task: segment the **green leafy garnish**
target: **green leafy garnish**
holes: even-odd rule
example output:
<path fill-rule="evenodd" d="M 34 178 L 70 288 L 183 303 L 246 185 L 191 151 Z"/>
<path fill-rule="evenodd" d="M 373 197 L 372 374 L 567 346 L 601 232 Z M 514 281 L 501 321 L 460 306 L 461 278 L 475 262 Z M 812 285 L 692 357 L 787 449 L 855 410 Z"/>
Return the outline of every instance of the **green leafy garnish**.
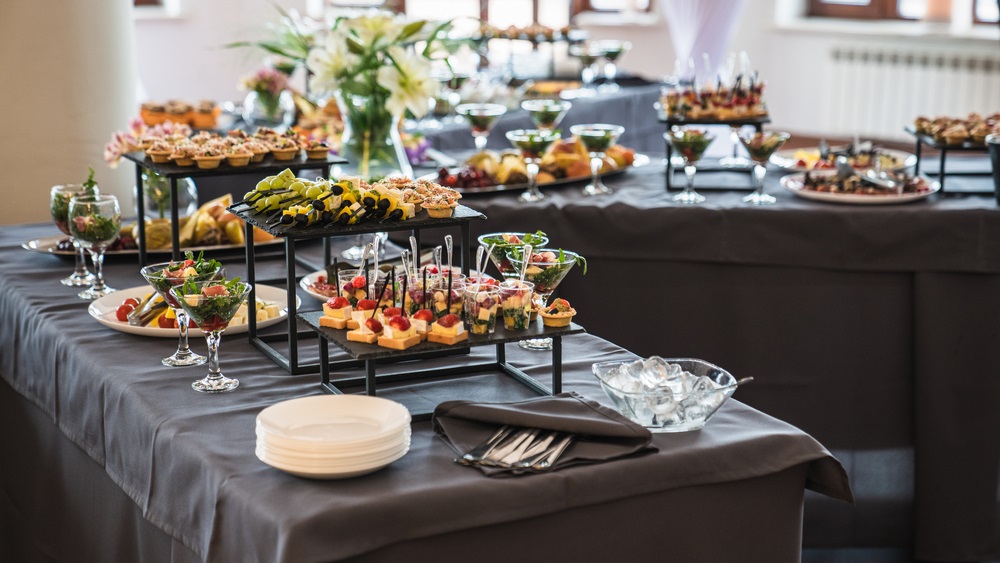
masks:
<path fill-rule="evenodd" d="M 88 178 L 82 185 L 85 192 L 89 195 L 96 195 L 97 189 L 97 183 L 94 178 L 95 172 L 92 166 L 89 166 L 89 174 Z"/>

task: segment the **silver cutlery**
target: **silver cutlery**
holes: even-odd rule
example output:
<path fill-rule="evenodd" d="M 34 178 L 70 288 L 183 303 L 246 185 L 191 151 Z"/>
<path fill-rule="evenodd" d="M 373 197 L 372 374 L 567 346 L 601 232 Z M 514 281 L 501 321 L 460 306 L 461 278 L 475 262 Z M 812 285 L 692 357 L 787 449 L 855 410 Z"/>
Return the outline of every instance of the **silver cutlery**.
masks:
<path fill-rule="evenodd" d="M 532 469 L 541 470 L 545 470 L 551 468 L 558 460 L 574 440 L 574 436 L 570 435 L 562 439 L 552 451 L 544 458 L 531 465 Z"/>
<path fill-rule="evenodd" d="M 481 444 L 475 447 L 461 457 L 460 459 L 468 462 L 477 461 L 487 455 L 516 430 L 513 426 L 503 426 L 494 433 L 491 437 Z"/>
<path fill-rule="evenodd" d="M 528 450 L 535 444 L 536 439 L 540 432 L 538 429 L 534 429 L 529 432 L 529 437 L 524 440 L 512 451 L 497 462 L 498 465 L 505 467 L 509 467 L 523 458 Z"/>

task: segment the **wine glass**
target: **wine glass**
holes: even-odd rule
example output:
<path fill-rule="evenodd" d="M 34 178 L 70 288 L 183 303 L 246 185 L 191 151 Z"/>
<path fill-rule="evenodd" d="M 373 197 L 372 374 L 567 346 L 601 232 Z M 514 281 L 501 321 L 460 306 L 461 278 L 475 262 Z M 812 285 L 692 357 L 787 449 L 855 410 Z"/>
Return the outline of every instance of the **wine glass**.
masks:
<path fill-rule="evenodd" d="M 585 260 L 575 252 L 558 249 L 543 248 L 534 250 L 528 260 L 526 272 L 524 280 L 534 283 L 534 293 L 532 298 L 535 309 L 540 311 L 545 308 L 549 298 L 574 265 Z M 521 347 L 530 350 L 552 350 L 552 338 L 541 338 L 524 340 L 519 343 Z M 524 264 L 523 253 L 516 251 L 509 256 L 512 265 L 520 272 Z"/>
<path fill-rule="evenodd" d="M 544 153 L 560 136 L 558 132 L 538 129 L 520 129 L 506 132 L 506 136 L 515 148 L 519 149 L 526 166 L 529 183 L 529 189 L 521 194 L 518 199 L 522 202 L 535 202 L 543 200 L 547 197 L 537 189 L 537 177 L 539 170 L 539 163 Z"/>
<path fill-rule="evenodd" d="M 759 133 L 753 130 L 740 132 L 739 139 L 748 152 L 751 159 L 754 163 L 755 191 L 751 194 L 743 198 L 744 202 L 754 205 L 768 205 L 776 203 L 776 199 L 764 192 L 764 180 L 766 172 L 766 166 L 771 156 L 775 152 L 790 138 L 790 134 L 785 132 L 775 132 Z"/>
<path fill-rule="evenodd" d="M 572 44 L 568 49 L 569 55 L 579 59 L 581 66 L 581 91 L 592 94 L 595 92 L 594 85 L 598 72 L 597 63 L 603 53 L 596 45 L 584 44 Z"/>
<path fill-rule="evenodd" d="M 534 233 L 510 232 L 498 232 L 484 234 L 478 237 L 479 245 L 493 249 L 489 256 L 491 261 L 504 279 L 517 278 L 520 273 L 511 263 L 508 257 L 511 250 L 522 247 L 526 244 L 531 244 L 533 248 L 540 248 L 548 244 L 549 238 L 540 232 Z"/>
<path fill-rule="evenodd" d="M 118 237 L 121 226 L 121 213 L 118 199 L 114 195 L 79 195 L 69 199 L 68 218 L 70 233 L 91 255 L 94 266 L 95 278 L 90 288 L 78 293 L 79 298 L 94 300 L 116 291 L 106 285 L 103 276 L 103 262 L 105 249 Z"/>
<path fill-rule="evenodd" d="M 605 83 L 600 86 L 599 90 L 603 92 L 615 92 L 621 89 L 616 80 L 618 67 L 617 62 L 623 55 L 631 49 L 631 43 L 627 41 L 613 40 L 603 40 L 596 43 L 606 61 L 604 68 L 604 75 L 606 79 Z"/>
<path fill-rule="evenodd" d="M 714 141 L 715 137 L 706 131 L 694 128 L 687 128 L 675 127 L 664 135 L 673 147 L 684 159 L 684 170 L 687 180 L 684 191 L 674 196 L 673 201 L 688 204 L 698 204 L 704 202 L 706 198 L 694 191 L 694 180 L 696 169 L 695 163 L 701 159 L 708 146 Z"/>
<path fill-rule="evenodd" d="M 477 152 L 482 152 L 486 147 L 491 129 L 497 120 L 506 113 L 506 107 L 500 104 L 486 103 L 469 103 L 457 106 L 456 111 L 463 116 L 469 121 Z"/>
<path fill-rule="evenodd" d="M 222 334 L 249 294 L 252 285 L 236 280 L 212 280 L 200 282 L 192 281 L 170 288 L 170 292 L 177 301 L 205 334 L 208 348 L 208 357 L 207 362 L 209 370 L 207 376 L 192 383 L 192 389 L 205 393 L 220 393 L 234 390 L 240 385 L 238 380 L 224 376 L 221 371 L 219 361 L 219 348 Z"/>
<path fill-rule="evenodd" d="M 739 137 L 740 126 L 731 126 L 730 137 L 733 148 L 732 156 L 728 156 L 724 157 L 719 160 L 719 165 L 725 168 L 745 168 L 750 165 L 750 161 L 738 153 L 738 150 L 741 145 Z"/>
<path fill-rule="evenodd" d="M 169 357 L 162 359 L 162 364 L 171 367 L 199 365 L 206 363 L 206 358 L 191 351 L 188 342 L 189 317 L 181 305 L 170 292 L 170 288 L 183 284 L 188 280 L 196 282 L 207 281 L 222 275 L 220 264 L 214 260 L 206 261 L 199 257 L 198 261 L 190 260 L 153 264 L 142 268 L 140 272 L 143 277 L 174 311 L 179 333 L 177 350 Z M 193 269 L 193 273 L 188 270 L 189 267 Z"/>
<path fill-rule="evenodd" d="M 526 100 L 521 103 L 521 108 L 528 112 L 532 119 L 537 129 L 550 130 L 555 130 L 559 125 L 568 111 L 572 106 L 571 102 L 567 101 L 548 99 L 537 99 L 535 100 Z"/>
<path fill-rule="evenodd" d="M 68 221 L 68 212 L 69 202 L 72 197 L 90 193 L 83 185 L 77 184 L 53 185 L 50 194 L 50 213 L 55 224 L 60 231 L 70 237 L 75 253 L 75 268 L 72 274 L 60 280 L 63 285 L 79 287 L 91 285 L 95 277 L 87 270 L 84 249 L 77 240 L 71 236 Z M 96 186 L 93 193 L 98 193 Z"/>
<path fill-rule="evenodd" d="M 624 127 L 616 125 L 604 124 L 581 124 L 570 127 L 571 133 L 578 138 L 589 152 L 592 175 L 592 182 L 583 188 L 583 194 L 589 196 L 610 194 L 614 191 L 601 181 L 600 172 L 606 151 L 615 144 L 624 131 Z"/>

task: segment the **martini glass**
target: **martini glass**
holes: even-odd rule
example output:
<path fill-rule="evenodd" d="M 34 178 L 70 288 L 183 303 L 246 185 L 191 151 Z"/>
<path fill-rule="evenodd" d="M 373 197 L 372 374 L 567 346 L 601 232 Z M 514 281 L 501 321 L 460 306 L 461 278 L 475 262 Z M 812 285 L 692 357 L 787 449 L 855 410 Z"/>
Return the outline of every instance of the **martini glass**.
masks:
<path fill-rule="evenodd" d="M 497 232 L 481 235 L 478 239 L 479 244 L 489 249 L 492 245 L 493 250 L 490 254 L 491 261 L 504 279 L 518 278 L 519 272 L 511 263 L 507 255 L 514 249 L 518 249 L 527 244 L 531 244 L 533 248 L 540 248 L 548 244 L 549 238 L 543 234 L 515 232 Z"/>
<path fill-rule="evenodd" d="M 88 286 L 93 282 L 94 276 L 88 271 L 83 248 L 76 239 L 71 236 L 68 221 L 68 212 L 69 202 L 72 197 L 89 193 L 85 187 L 79 184 L 53 185 L 50 194 L 50 211 L 52 218 L 58 229 L 71 239 L 75 252 L 75 268 L 73 274 L 59 281 L 64 285 L 77 287 Z M 97 193 L 96 186 L 93 193 Z"/>
<path fill-rule="evenodd" d="M 537 129 L 546 130 L 555 130 L 559 125 L 572 105 L 570 102 L 566 101 L 547 99 L 539 99 L 535 100 L 526 100 L 521 103 L 521 108 L 528 112 L 532 119 Z"/>
<path fill-rule="evenodd" d="M 78 293 L 79 298 L 91 300 L 97 299 L 115 291 L 106 285 L 103 276 L 103 262 L 105 249 L 118 237 L 121 226 L 121 213 L 118 199 L 112 195 L 84 195 L 71 198 L 68 210 L 68 220 L 70 233 L 91 255 L 95 272 L 95 278 L 90 288 Z"/>
<path fill-rule="evenodd" d="M 533 251 L 529 259 L 524 280 L 534 283 L 533 303 L 535 310 L 543 310 L 548 302 L 549 298 L 575 264 L 584 259 L 574 252 L 559 249 L 542 248 Z M 530 350 L 552 350 L 552 338 L 524 339 L 519 345 L 523 348 Z M 522 252 L 516 252 L 510 256 L 511 263 L 519 272 L 524 263 Z"/>
<path fill-rule="evenodd" d="M 471 103 L 458 105 L 455 111 L 465 117 L 470 124 L 472 134 L 474 138 L 475 145 L 477 152 L 481 152 L 486 148 L 490 132 L 495 123 L 506 111 L 506 107 L 502 105 L 489 103 Z"/>
<path fill-rule="evenodd" d="M 224 376 L 221 371 L 219 361 L 219 348 L 222 334 L 249 294 L 252 285 L 244 282 L 219 280 L 199 282 L 192 282 L 171 288 L 170 292 L 191 318 L 205 334 L 208 347 L 208 375 L 192 383 L 192 389 L 205 393 L 220 393 L 234 390 L 240 385 L 238 380 Z"/>
<path fill-rule="evenodd" d="M 730 138 L 733 145 L 733 152 L 732 156 L 723 157 L 719 161 L 719 165 L 726 168 L 745 168 L 750 165 L 750 161 L 746 158 L 738 154 L 738 150 L 740 146 L 739 132 L 740 128 L 736 126 L 731 127 Z"/>
<path fill-rule="evenodd" d="M 607 150 L 615 144 L 620 136 L 624 131 L 624 127 L 616 125 L 604 124 L 583 124 L 572 126 L 569 131 L 578 138 L 589 152 L 592 175 L 592 182 L 583 188 L 583 194 L 589 196 L 610 194 L 614 191 L 603 183 L 600 176 L 600 171 Z"/>
<path fill-rule="evenodd" d="M 177 349 L 172 355 L 162 359 L 162 364 L 169 367 L 200 365 L 206 363 L 206 358 L 191 351 L 188 342 L 189 317 L 181 305 L 168 290 L 190 280 L 196 282 L 208 281 L 221 274 L 220 265 L 214 260 L 207 262 L 200 260 L 198 262 L 185 260 L 180 262 L 167 262 L 149 265 L 139 270 L 143 277 L 173 310 L 178 324 L 179 337 Z M 187 271 L 188 266 L 194 269 L 194 274 Z"/>
<path fill-rule="evenodd" d="M 604 74 L 607 80 L 598 88 L 603 92 L 615 92 L 621 89 L 616 80 L 618 67 L 617 62 L 623 55 L 631 49 L 631 43 L 627 41 L 611 40 L 603 40 L 596 43 L 606 61 L 604 68 Z"/>
<path fill-rule="evenodd" d="M 506 132 L 506 136 L 513 146 L 519 150 L 526 166 L 530 188 L 519 196 L 518 200 L 522 202 L 535 202 L 543 200 L 547 197 L 538 190 L 537 183 L 537 177 L 542 156 L 546 151 L 560 136 L 558 132 L 539 129 L 521 129 Z"/>
<path fill-rule="evenodd" d="M 698 204 L 704 202 L 706 198 L 694 191 L 694 179 L 696 171 L 695 163 L 701 159 L 705 151 L 715 138 L 706 131 L 693 128 L 674 128 L 664 135 L 675 149 L 684 159 L 684 170 L 687 181 L 684 191 L 674 196 L 673 201 L 688 204 Z"/>
<path fill-rule="evenodd" d="M 592 95 L 595 91 L 594 87 L 594 83 L 598 74 L 597 63 L 604 52 L 595 45 L 585 44 L 574 44 L 569 47 L 568 51 L 569 55 L 578 58 L 582 67 L 581 72 L 581 90 Z"/>
<path fill-rule="evenodd" d="M 776 199 L 764 192 L 764 180 L 766 173 L 766 166 L 771 156 L 790 138 L 790 134 L 785 132 L 775 132 L 759 133 L 753 130 L 740 132 L 739 139 L 748 152 L 751 159 L 754 163 L 754 173 L 756 188 L 753 193 L 743 198 L 744 202 L 754 205 L 770 205 L 775 203 Z"/>

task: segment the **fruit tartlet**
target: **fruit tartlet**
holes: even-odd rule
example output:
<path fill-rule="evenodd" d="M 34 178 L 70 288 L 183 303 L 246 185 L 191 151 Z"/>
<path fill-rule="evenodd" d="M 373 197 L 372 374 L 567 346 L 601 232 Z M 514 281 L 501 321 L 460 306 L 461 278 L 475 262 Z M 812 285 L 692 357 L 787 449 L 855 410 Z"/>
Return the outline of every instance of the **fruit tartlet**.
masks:
<path fill-rule="evenodd" d="M 556 299 L 544 309 L 539 312 L 545 326 L 554 327 L 565 327 L 569 325 L 576 312 L 566 299 Z"/>

